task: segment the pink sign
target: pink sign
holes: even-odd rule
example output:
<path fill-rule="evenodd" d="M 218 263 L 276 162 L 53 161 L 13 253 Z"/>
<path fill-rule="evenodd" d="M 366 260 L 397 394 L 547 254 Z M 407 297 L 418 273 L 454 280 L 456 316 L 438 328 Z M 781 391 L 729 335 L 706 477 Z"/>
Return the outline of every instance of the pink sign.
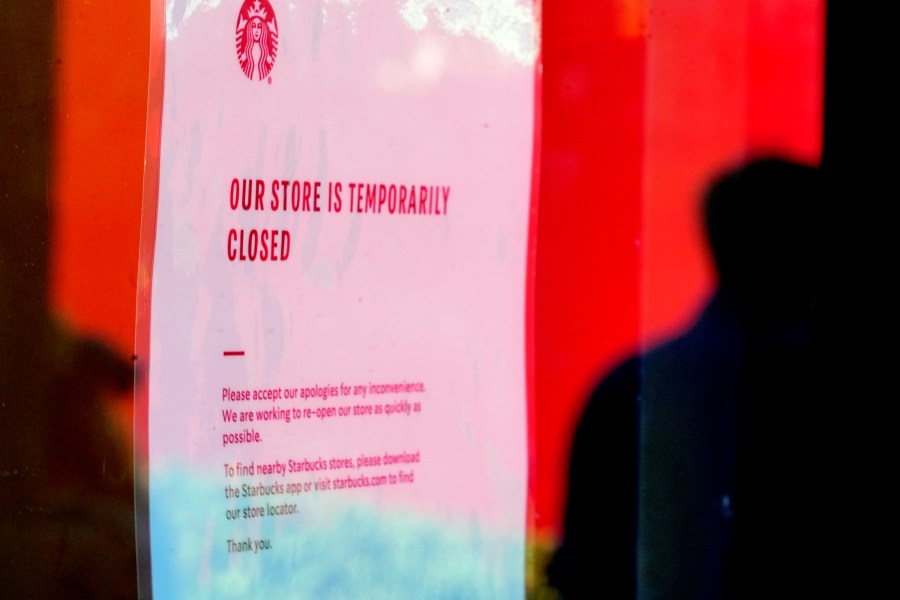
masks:
<path fill-rule="evenodd" d="M 511 1 L 404 1 L 204 0 L 166 3 L 165 56 L 157 205 L 154 250 L 142 257 L 145 272 L 152 272 L 147 373 L 149 542 L 153 594 L 160 598 L 438 598 L 523 597 L 527 454 L 525 312 L 534 115 L 535 23 L 531 3 Z"/>

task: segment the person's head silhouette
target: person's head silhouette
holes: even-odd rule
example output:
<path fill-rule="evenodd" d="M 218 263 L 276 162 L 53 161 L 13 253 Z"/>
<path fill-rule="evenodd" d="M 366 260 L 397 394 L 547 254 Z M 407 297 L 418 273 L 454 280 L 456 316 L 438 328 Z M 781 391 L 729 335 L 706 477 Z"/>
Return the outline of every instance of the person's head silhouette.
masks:
<path fill-rule="evenodd" d="M 763 318 L 795 318 L 809 315 L 814 306 L 821 275 L 821 230 L 818 217 L 822 195 L 820 176 L 818 169 L 778 159 L 768 159 L 753 162 L 737 170 L 730 171 L 713 181 L 706 196 L 704 210 L 706 231 L 712 251 L 722 292 L 736 299 L 744 315 Z"/>

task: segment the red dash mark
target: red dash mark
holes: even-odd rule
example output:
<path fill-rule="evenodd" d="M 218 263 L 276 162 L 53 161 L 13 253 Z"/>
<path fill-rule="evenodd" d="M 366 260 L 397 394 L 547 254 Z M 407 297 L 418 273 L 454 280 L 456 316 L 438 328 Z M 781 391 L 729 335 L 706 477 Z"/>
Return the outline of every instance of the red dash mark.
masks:
<path fill-rule="evenodd" d="M 234 351 L 227 351 L 227 350 L 223 352 L 224 357 L 225 356 L 244 356 L 245 354 L 246 353 L 242 350 Z"/>

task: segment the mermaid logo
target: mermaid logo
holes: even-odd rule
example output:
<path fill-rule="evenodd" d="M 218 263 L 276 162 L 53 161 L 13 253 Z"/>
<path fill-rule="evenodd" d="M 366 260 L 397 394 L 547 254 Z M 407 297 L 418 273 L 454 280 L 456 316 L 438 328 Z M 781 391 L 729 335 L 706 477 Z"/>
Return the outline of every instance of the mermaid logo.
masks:
<path fill-rule="evenodd" d="M 268 78 L 274 64 L 278 48 L 278 31 L 275 15 L 269 0 L 244 0 L 239 12 L 235 33 L 237 55 L 243 73 L 251 80 L 263 80 Z"/>

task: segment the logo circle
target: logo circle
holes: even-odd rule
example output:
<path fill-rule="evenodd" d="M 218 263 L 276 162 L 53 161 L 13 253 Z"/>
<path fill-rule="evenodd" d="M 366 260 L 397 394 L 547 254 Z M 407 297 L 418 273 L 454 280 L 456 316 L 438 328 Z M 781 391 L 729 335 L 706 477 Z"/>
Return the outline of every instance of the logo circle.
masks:
<path fill-rule="evenodd" d="M 262 81 L 267 80 L 274 64 L 278 49 L 278 30 L 275 14 L 269 0 L 244 0 L 239 11 L 235 33 L 235 39 L 237 55 L 240 66 L 246 77 L 251 80 Z"/>

